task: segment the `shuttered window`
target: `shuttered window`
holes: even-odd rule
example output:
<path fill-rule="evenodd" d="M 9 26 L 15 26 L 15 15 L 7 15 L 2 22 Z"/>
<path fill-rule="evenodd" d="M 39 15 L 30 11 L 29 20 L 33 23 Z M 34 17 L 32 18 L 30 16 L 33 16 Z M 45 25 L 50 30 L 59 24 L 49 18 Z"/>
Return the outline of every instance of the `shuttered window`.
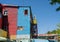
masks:
<path fill-rule="evenodd" d="M 24 14 L 27 15 L 28 15 L 28 10 L 26 10 L 28 9 L 24 10 Z"/>

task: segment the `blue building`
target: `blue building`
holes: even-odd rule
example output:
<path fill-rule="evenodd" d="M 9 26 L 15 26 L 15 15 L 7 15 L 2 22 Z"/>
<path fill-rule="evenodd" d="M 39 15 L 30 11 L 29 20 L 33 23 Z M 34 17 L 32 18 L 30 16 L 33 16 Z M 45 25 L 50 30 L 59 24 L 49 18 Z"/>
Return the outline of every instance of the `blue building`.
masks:
<path fill-rule="evenodd" d="M 35 33 L 37 34 L 36 32 L 38 31 L 35 28 L 37 28 L 37 23 L 36 23 L 36 19 L 35 18 L 33 19 L 33 17 L 32 17 L 32 11 L 31 11 L 31 7 L 30 6 L 21 6 L 18 8 L 18 21 L 17 21 L 18 27 L 17 27 L 17 36 L 16 36 L 16 42 L 31 42 L 31 40 L 32 38 L 36 38 L 36 36 L 34 36 Z M 35 32 L 33 31 L 35 29 L 36 30 Z M 35 23 L 35 24 L 34 24 Z M 34 26 L 35 26 L 35 27 Z M 34 28 L 33 27 L 34 27 Z M 33 29 L 32 29 L 33 28 Z"/>
<path fill-rule="evenodd" d="M 5 4 L 0 4 L 1 7 L 0 7 L 0 13 L 2 13 L 0 15 L 2 14 L 2 17 L 0 16 L 0 21 L 1 23 L 0 24 L 1 29 L 5 30 L 7 33 L 6 33 L 6 37 L 12 41 L 17 41 L 17 42 L 30 42 L 32 38 L 36 38 L 36 34 L 37 34 L 37 29 L 36 29 L 37 28 L 37 24 L 36 21 L 35 21 L 36 19 L 35 19 L 32 17 L 32 11 L 31 11 L 31 7 L 30 6 L 13 6 L 13 5 L 5 5 Z M 9 14 L 7 15 L 7 14 Z M 17 17 L 19 17 L 17 18 Z M 17 15 L 18 15 L 18 16 Z M 3 24 L 3 25 L 2 25 Z M 17 40 L 16 40 L 17 39 Z"/>
<path fill-rule="evenodd" d="M 22 5 L 20 8 L 19 6 L 18 13 L 18 26 L 17 35 L 16 40 L 17 38 L 17 42 L 30 42 L 30 7 L 26 6 L 23 7 Z"/>

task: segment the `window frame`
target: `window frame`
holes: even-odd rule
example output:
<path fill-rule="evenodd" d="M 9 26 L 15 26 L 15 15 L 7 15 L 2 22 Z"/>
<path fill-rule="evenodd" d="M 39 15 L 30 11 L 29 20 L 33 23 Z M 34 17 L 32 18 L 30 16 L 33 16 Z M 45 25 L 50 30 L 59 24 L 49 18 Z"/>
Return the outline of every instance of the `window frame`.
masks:
<path fill-rule="evenodd" d="M 28 15 L 28 9 L 25 9 L 24 11 L 24 15 Z"/>

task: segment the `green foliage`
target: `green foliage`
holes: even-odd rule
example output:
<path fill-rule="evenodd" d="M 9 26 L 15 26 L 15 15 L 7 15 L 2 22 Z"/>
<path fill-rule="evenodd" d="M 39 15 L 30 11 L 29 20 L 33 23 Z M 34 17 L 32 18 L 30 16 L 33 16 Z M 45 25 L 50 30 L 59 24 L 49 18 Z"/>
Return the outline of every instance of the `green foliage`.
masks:
<path fill-rule="evenodd" d="M 48 31 L 47 34 L 60 34 L 60 24 L 57 25 L 58 28 L 57 29 L 52 31 Z"/>
<path fill-rule="evenodd" d="M 60 34 L 60 29 L 57 29 L 57 34 Z"/>
<path fill-rule="evenodd" d="M 58 11 L 60 10 L 60 6 L 55 10 Z"/>
<path fill-rule="evenodd" d="M 54 30 L 50 33 L 55 34 L 56 34 L 56 32 L 58 31 Z"/>
<path fill-rule="evenodd" d="M 51 0 L 51 2 L 50 2 L 52 5 L 57 3 L 60 4 L 60 0 Z"/>
<path fill-rule="evenodd" d="M 50 4 L 53 5 L 57 3 L 60 4 L 60 0 L 51 0 Z M 60 6 L 55 10 L 58 11 L 60 10 Z"/>
<path fill-rule="evenodd" d="M 47 34 L 51 34 L 50 30 L 49 32 L 48 30 Z"/>
<path fill-rule="evenodd" d="M 52 30 L 54 31 L 48 31 L 47 34 L 56 34 L 56 30 Z"/>

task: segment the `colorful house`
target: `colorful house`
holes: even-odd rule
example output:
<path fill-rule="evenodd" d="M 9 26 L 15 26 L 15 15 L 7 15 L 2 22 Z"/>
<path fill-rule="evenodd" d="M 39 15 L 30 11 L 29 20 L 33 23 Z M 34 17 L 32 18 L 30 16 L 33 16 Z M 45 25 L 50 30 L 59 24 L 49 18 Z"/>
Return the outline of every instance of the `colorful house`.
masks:
<path fill-rule="evenodd" d="M 33 38 L 37 38 L 37 24 L 36 19 L 32 17 L 32 13 L 31 8 L 30 6 L 16 6 L 12 5 L 0 4 L 0 28 L 4 34 L 4 32 L 7 34 L 2 36 L 8 36 L 5 38 L 9 38 L 11 40 L 16 40 L 16 42 L 31 42 L 32 37 Z"/>
<path fill-rule="evenodd" d="M 37 23 L 36 17 L 34 15 L 33 19 L 31 31 L 32 39 L 34 38 L 34 39 L 38 38 L 38 34 Z"/>
<path fill-rule="evenodd" d="M 17 27 L 17 16 L 18 10 L 18 6 L 9 5 L 1 4 L 0 5 L 0 10 L 1 8 L 0 13 L 0 21 L 1 25 L 0 23 L 0 28 L 5 31 L 9 33 L 7 33 L 7 38 L 14 39 L 16 39 L 16 35 Z"/>
<path fill-rule="evenodd" d="M 33 18 L 31 8 L 30 6 L 20 6 L 18 10 L 18 25 L 17 23 L 18 27 L 17 32 L 16 42 L 31 42 L 32 37 L 33 38 L 37 38 L 38 31 L 37 30 L 37 22 L 36 18 Z M 35 36 L 35 34 L 36 34 L 36 35 Z"/>
<path fill-rule="evenodd" d="M 21 6 L 23 7 L 19 7 L 18 12 L 18 26 L 17 35 L 17 39 L 16 37 L 17 41 L 15 42 L 30 42 L 30 19 L 31 21 L 30 16 L 31 13 L 30 12 L 30 7 L 26 6 Z"/>
<path fill-rule="evenodd" d="M 6 38 L 7 36 L 7 32 L 1 29 L 0 30 L 0 37 L 2 37 Z"/>

